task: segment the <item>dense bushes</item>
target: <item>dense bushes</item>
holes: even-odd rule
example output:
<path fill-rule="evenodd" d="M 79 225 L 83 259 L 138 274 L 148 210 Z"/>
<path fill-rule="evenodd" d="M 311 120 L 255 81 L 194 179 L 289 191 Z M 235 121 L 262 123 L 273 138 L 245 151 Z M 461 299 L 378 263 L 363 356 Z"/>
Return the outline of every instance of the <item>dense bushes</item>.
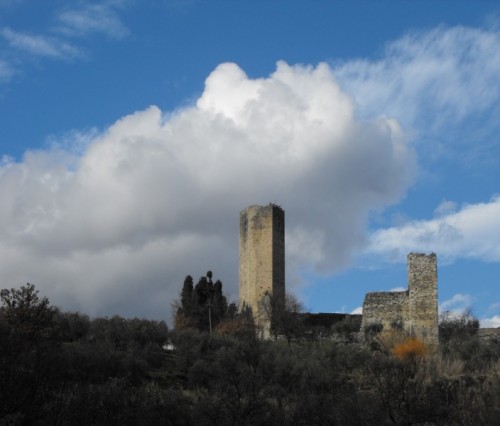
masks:
<path fill-rule="evenodd" d="M 155 385 L 151 375 L 165 365 L 166 352 L 163 348 L 168 338 L 168 330 L 164 322 L 135 319 L 129 320 L 119 317 L 89 319 L 86 315 L 62 312 L 50 305 L 47 298 L 40 298 L 33 285 L 29 284 L 19 289 L 2 290 L 0 294 L 2 304 L 0 310 L 0 424 L 124 424 L 123 417 L 128 412 L 138 413 L 142 403 L 140 399 L 144 394 L 142 387 Z M 138 424 L 135 420 L 129 424 Z"/>
<path fill-rule="evenodd" d="M 0 312 L 0 424 L 113 425 L 256 425 L 405 425 L 416 424 L 455 425 L 498 424 L 500 420 L 500 343 L 494 339 L 482 342 L 475 333 L 447 340 L 438 348 L 428 348 L 420 342 L 400 336 L 392 347 L 380 345 L 377 350 L 357 344 L 343 344 L 333 340 L 259 341 L 253 333 L 219 334 L 216 330 L 211 334 L 195 330 L 169 331 L 163 322 L 116 317 L 91 319 L 84 315 L 59 311 L 38 295 L 32 285 L 18 290 L 3 291 Z"/>

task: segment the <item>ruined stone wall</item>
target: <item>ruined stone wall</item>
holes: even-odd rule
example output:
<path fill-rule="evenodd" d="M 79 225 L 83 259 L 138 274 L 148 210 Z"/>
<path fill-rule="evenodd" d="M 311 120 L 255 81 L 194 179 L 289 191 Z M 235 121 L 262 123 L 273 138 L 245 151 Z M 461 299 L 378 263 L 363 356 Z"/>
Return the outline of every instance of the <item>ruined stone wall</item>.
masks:
<path fill-rule="evenodd" d="M 363 306 L 363 316 L 361 330 L 362 336 L 371 324 L 381 324 L 384 332 L 389 332 L 400 326 L 409 334 L 417 337 L 429 344 L 438 344 L 438 313 L 437 278 L 437 259 L 435 254 L 410 253 L 407 258 L 408 278 L 408 290 L 403 292 L 374 292 L 366 294 Z"/>
<path fill-rule="evenodd" d="M 384 331 L 389 331 L 409 323 L 409 291 L 402 292 L 371 292 L 366 294 L 363 306 L 363 315 L 362 319 L 361 332 L 364 333 L 367 328 L 372 325 L 382 325 Z"/>
<path fill-rule="evenodd" d="M 284 303 L 285 291 L 285 264 L 284 211 L 278 206 L 270 204 L 266 206 L 253 205 L 240 212 L 240 277 L 239 281 L 240 301 L 240 306 L 250 306 L 258 327 L 262 323 L 267 315 L 260 303 L 266 294 L 272 295 L 280 303 Z"/>

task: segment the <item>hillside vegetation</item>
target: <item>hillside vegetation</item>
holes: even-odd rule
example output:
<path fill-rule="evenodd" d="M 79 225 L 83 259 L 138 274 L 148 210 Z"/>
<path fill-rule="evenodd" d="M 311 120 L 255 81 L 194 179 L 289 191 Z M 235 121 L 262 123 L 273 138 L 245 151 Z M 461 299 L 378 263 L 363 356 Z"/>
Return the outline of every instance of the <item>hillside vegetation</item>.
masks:
<path fill-rule="evenodd" d="M 292 340 L 259 341 L 249 327 L 247 318 L 232 311 L 225 317 L 219 312 L 212 332 L 187 327 L 184 317 L 182 330 L 169 330 L 164 322 L 118 317 L 92 318 L 80 313 L 64 312 L 50 304 L 47 298 L 40 297 L 34 286 L 28 284 L 21 289 L 1 290 L 0 326 L 0 424 L 109 425 L 435 425 L 500 425 L 500 343 L 497 339 L 481 340 L 468 321 L 462 322 L 452 319 L 444 324 L 445 334 L 438 348 L 429 348 L 419 341 L 397 333 L 383 339 L 376 336 L 364 345 L 352 340 L 324 338 L 322 334 L 298 336 Z M 212 299 L 226 308 L 217 286 Z"/>

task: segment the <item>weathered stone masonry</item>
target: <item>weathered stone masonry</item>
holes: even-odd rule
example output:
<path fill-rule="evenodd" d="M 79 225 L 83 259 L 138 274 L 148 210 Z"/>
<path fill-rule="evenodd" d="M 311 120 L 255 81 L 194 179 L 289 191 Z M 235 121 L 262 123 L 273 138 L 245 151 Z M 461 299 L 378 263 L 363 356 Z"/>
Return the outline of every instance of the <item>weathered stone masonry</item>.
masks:
<path fill-rule="evenodd" d="M 366 294 L 363 306 L 363 315 L 361 327 L 362 335 L 369 326 L 379 324 L 383 326 L 383 331 L 387 332 L 399 328 L 429 344 L 438 344 L 438 306 L 437 283 L 437 258 L 435 254 L 410 253 L 407 258 L 408 280 L 408 290 L 401 292 L 374 292 Z"/>
<path fill-rule="evenodd" d="M 270 295 L 279 303 L 283 304 L 285 296 L 285 222 L 284 211 L 277 205 L 272 204 L 265 206 L 253 205 L 240 212 L 240 266 L 239 277 L 240 305 L 250 306 L 257 326 L 261 328 L 268 328 L 268 317 L 262 308 L 261 302 L 266 294 Z"/>
<path fill-rule="evenodd" d="M 284 211 L 278 206 L 271 204 L 266 206 L 253 205 L 240 212 L 240 267 L 239 276 L 240 306 L 247 306 L 251 308 L 258 329 L 263 337 L 269 334 L 269 313 L 264 311 L 262 303 L 266 295 L 270 295 L 279 306 L 283 306 L 285 297 L 285 220 Z M 361 326 L 361 336 L 371 324 L 382 325 L 384 333 L 396 329 L 401 329 L 433 345 L 438 342 L 437 264 L 436 254 L 427 255 L 411 252 L 408 256 L 408 290 L 400 292 L 372 292 L 365 296 Z M 307 314 L 308 321 L 337 322 L 350 316 L 346 314 Z"/>

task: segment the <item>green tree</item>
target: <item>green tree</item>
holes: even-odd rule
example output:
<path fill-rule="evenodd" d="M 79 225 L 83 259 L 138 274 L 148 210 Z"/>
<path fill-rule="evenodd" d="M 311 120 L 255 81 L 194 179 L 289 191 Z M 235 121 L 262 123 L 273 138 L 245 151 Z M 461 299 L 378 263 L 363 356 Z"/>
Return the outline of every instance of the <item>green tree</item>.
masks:
<path fill-rule="evenodd" d="M 19 289 L 4 289 L 0 291 L 0 299 L 2 304 L 1 311 L 3 321 L 18 332 L 26 333 L 34 337 L 39 332 L 52 325 L 52 321 L 55 313 L 55 308 L 50 307 L 48 298 L 44 297 L 40 299 L 38 292 L 33 284 L 29 283 Z"/>
<path fill-rule="evenodd" d="M 59 373 L 57 367 L 60 354 L 60 348 L 54 323 L 55 308 L 51 307 L 47 298 L 40 298 L 34 285 L 29 283 L 19 289 L 4 289 L 0 291 L 1 308 L 0 313 L 0 423 L 9 421 L 29 423 L 35 422 L 42 414 L 47 398 L 56 386 Z"/>
<path fill-rule="evenodd" d="M 215 329 L 220 322 L 228 317 L 228 305 L 227 300 L 222 291 L 223 286 L 221 281 L 212 282 L 212 272 L 208 271 L 206 275 L 201 277 L 196 285 L 193 288 L 193 280 L 190 275 L 186 276 L 181 292 L 180 301 L 174 303 L 175 315 L 174 321 L 176 329 L 195 329 L 207 332 Z"/>

